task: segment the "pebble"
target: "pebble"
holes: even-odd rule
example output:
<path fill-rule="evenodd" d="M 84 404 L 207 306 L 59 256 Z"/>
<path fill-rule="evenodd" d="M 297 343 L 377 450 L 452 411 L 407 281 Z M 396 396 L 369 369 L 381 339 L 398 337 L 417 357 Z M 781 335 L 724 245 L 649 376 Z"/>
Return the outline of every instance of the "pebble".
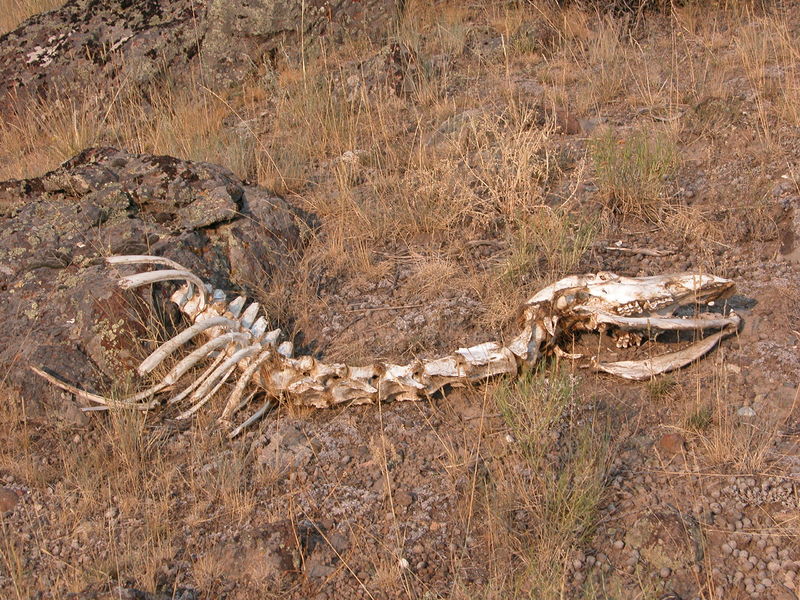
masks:
<path fill-rule="evenodd" d="M 737 415 L 747 418 L 751 418 L 756 416 L 756 412 L 752 407 L 746 406 L 741 406 L 737 411 Z"/>
<path fill-rule="evenodd" d="M 662 567 L 659 572 L 659 576 L 663 579 L 665 579 L 669 577 L 670 576 L 672 572 L 670 568 L 666 567 Z"/>
<path fill-rule="evenodd" d="M 674 433 L 669 433 L 662 436 L 661 437 L 656 444 L 658 451 L 662 454 L 674 455 L 682 452 L 685 445 L 685 439 L 680 434 Z"/>
<path fill-rule="evenodd" d="M 0 487 L 0 514 L 4 514 L 13 511 L 19 500 L 17 493 L 10 489 L 5 487 Z"/>
<path fill-rule="evenodd" d="M 613 543 L 613 547 L 618 550 L 622 550 L 625 546 L 625 542 L 624 541 L 620 539 L 621 540 L 617 540 Z"/>

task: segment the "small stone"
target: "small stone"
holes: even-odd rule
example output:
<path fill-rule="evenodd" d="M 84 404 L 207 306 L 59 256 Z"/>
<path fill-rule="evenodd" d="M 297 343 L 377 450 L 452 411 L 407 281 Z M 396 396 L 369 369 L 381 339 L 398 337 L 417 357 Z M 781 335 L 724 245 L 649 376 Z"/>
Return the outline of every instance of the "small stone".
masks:
<path fill-rule="evenodd" d="M 782 566 L 778 562 L 773 560 L 773 561 L 768 562 L 767 567 L 770 572 L 774 573 L 780 570 Z"/>
<path fill-rule="evenodd" d="M 670 576 L 672 572 L 670 568 L 666 567 L 662 567 L 659 572 L 659 576 L 663 579 L 665 579 L 669 577 Z"/>
<path fill-rule="evenodd" d="M 662 436 L 661 437 L 656 444 L 657 451 L 662 454 L 672 455 L 680 453 L 684 450 L 685 440 L 680 434 L 674 433 L 669 433 Z"/>
<path fill-rule="evenodd" d="M 408 508 L 413 501 L 412 495 L 408 492 L 404 490 L 400 490 L 394 494 L 394 500 L 395 504 L 403 508 Z"/>
<path fill-rule="evenodd" d="M 398 563 L 400 568 L 406 571 L 409 567 L 409 561 L 405 558 L 401 558 Z"/>
<path fill-rule="evenodd" d="M 613 547 L 617 550 L 621 550 L 625 547 L 625 543 L 623 540 L 619 539 L 620 540 L 616 540 L 613 544 Z"/>
<path fill-rule="evenodd" d="M 752 407 L 746 406 L 741 406 L 737 411 L 737 413 L 740 417 L 751 418 L 756 416 L 756 412 Z"/>
<path fill-rule="evenodd" d="M 13 511 L 19 500 L 17 493 L 10 489 L 5 487 L 0 487 L 0 515 Z"/>

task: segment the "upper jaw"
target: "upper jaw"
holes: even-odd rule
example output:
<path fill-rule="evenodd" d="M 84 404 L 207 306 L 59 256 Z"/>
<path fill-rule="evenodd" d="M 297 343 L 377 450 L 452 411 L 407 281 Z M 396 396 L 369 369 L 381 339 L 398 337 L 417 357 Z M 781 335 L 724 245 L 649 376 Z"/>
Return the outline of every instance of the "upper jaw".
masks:
<path fill-rule="evenodd" d="M 687 273 L 676 277 L 676 282 L 686 290 L 676 298 L 678 306 L 684 306 L 694 304 L 702 304 L 730 297 L 733 293 L 735 288 L 734 283 L 730 280 L 710 275 L 700 275 Z"/>

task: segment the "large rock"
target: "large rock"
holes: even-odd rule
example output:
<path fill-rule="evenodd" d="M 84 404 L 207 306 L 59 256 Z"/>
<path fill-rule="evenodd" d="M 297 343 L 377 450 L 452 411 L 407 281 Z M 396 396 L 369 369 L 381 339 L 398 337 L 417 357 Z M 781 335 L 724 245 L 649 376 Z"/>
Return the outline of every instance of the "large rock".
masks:
<path fill-rule="evenodd" d="M 166 2 L 155 0 L 70 0 L 58 9 L 31 17 L 14 30 L 0 37 L 0 96 L 47 97 L 55 94 L 68 96 L 88 87 L 91 91 L 111 91 L 111 84 L 134 86 L 152 82 L 168 71 L 185 70 L 187 65 L 193 64 L 202 42 L 205 5 L 203 0 L 181 0 Z"/>
<path fill-rule="evenodd" d="M 151 338 L 152 310 L 159 306 L 149 289 L 124 293 L 114 283 L 120 272 L 106 265 L 102 257 L 120 254 L 158 254 L 177 260 L 220 288 L 254 285 L 268 286 L 272 273 L 298 251 L 300 215 L 284 201 L 257 187 L 245 185 L 223 167 L 161 156 L 133 155 L 112 148 L 88 149 L 54 171 L 36 179 L 0 183 L 0 324 L 5 338 L 0 350 L 0 361 L 8 367 L 4 383 L 20 390 L 29 407 L 41 408 L 40 399 L 62 399 L 51 388 L 27 369 L 29 364 L 41 365 L 88 389 L 106 391 L 142 357 L 141 338 Z M 166 298 L 168 286 L 156 298 Z"/>
<path fill-rule="evenodd" d="M 70 0 L 59 9 L 34 16 L 0 38 L 0 107 L 6 98 L 41 98 L 55 95 L 70 96 L 87 89 L 94 93 L 113 94 L 119 86 L 133 87 L 154 84 L 165 78 L 180 81 L 199 80 L 205 84 L 228 85 L 273 62 L 274 54 L 283 46 L 299 56 L 303 46 L 322 34 L 338 39 L 345 35 L 365 35 L 384 42 L 399 11 L 397 0 L 199 0 Z"/>
<path fill-rule="evenodd" d="M 380 43 L 385 41 L 404 4 L 402 0 L 286 0 L 208 0 L 207 31 L 203 44 L 204 61 L 219 83 L 233 83 L 245 76 L 256 66 L 273 63 L 275 52 L 283 46 L 297 56 L 317 36 L 329 36 L 334 43 L 347 36 L 364 36 Z"/>

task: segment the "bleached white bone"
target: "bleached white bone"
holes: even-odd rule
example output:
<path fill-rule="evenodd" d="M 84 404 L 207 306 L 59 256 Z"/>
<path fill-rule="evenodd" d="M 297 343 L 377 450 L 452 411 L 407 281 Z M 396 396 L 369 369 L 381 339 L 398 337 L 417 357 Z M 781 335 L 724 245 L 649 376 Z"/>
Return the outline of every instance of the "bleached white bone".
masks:
<path fill-rule="evenodd" d="M 139 393 L 118 399 L 109 398 L 86 391 L 76 387 L 34 366 L 30 366 L 32 371 L 46 380 L 53 385 L 76 396 L 81 399 L 99 404 L 104 408 L 121 408 L 143 410 L 150 410 L 158 404 L 158 400 L 152 397 L 158 392 L 168 386 L 165 384 L 158 384 Z M 146 398 L 152 398 L 149 402 L 139 403 Z"/>
<path fill-rule="evenodd" d="M 176 383 L 186 372 L 212 352 L 220 348 L 225 347 L 234 342 L 241 344 L 247 343 L 250 338 L 249 334 L 237 332 L 224 334 L 212 339 L 199 348 L 193 351 L 176 365 L 165 377 L 162 382 L 168 385 Z"/>
<path fill-rule="evenodd" d="M 256 372 L 261 366 L 265 362 L 270 359 L 273 353 L 272 347 L 268 347 L 262 350 L 260 354 L 251 362 L 240 377 L 224 408 L 219 420 L 224 421 L 228 419 L 238 407 L 241 398 L 247 386 L 250 382 Z"/>
<path fill-rule="evenodd" d="M 235 365 L 229 368 L 219 379 L 212 389 L 203 396 L 189 409 L 175 418 L 178 420 L 184 420 L 192 416 L 210 400 L 219 389 L 227 380 L 236 368 Z"/>
<path fill-rule="evenodd" d="M 212 317 L 193 325 L 163 344 L 142 362 L 138 368 L 138 372 L 143 375 L 150 372 L 172 353 L 200 333 L 214 327 L 219 327 L 235 331 L 238 327 L 238 323 L 234 320 L 228 319 L 224 317 Z"/>
<path fill-rule="evenodd" d="M 209 390 L 218 383 L 221 378 L 223 382 L 239 362 L 246 358 L 258 353 L 262 349 L 256 344 L 240 349 L 221 363 L 216 369 L 197 390 L 193 393 L 192 398 L 194 401 L 200 399 L 203 405 L 213 394 L 209 394 Z M 193 406 L 187 414 L 193 414 L 198 409 Z"/>
<path fill-rule="evenodd" d="M 176 269 L 174 270 L 165 270 L 140 273 L 120 278 L 118 284 L 124 289 L 130 289 L 162 281 L 180 280 L 195 283 L 200 291 L 201 295 L 199 300 L 199 304 L 201 309 L 205 307 L 207 303 L 207 292 L 203 281 L 198 277 L 189 271 Z"/>
<path fill-rule="evenodd" d="M 126 277 L 122 284 L 131 286 L 174 278 L 187 281 L 171 298 L 194 324 L 158 348 L 138 369 L 147 373 L 177 349 L 201 333 L 209 340 L 178 363 L 162 382 L 135 396 L 143 398 L 177 381 L 186 371 L 224 347 L 212 364 L 170 403 L 192 394 L 193 406 L 180 416 L 186 419 L 207 403 L 237 368 L 241 373 L 219 419 L 223 423 L 251 399 L 240 401 L 249 384 L 267 395 L 265 404 L 230 434 L 235 436 L 272 406 L 275 398 L 302 405 L 316 407 L 423 399 L 450 384 L 461 385 L 503 374 L 516 374 L 522 364 L 536 362 L 549 352 L 565 358 L 580 358 L 561 349 L 557 344 L 562 334 L 613 327 L 623 330 L 678 331 L 713 329 L 720 330 L 680 351 L 643 360 L 606 363 L 592 357 L 593 368 L 630 379 L 641 379 L 681 367 L 705 354 L 726 336 L 736 331 L 741 319 L 734 312 L 724 316 L 704 314 L 690 318 L 674 317 L 676 310 L 682 306 L 701 305 L 730 295 L 734 283 L 711 275 L 689 273 L 666 276 L 632 278 L 604 272 L 566 277 L 539 291 L 524 304 L 522 331 L 508 343 L 486 342 L 435 359 L 417 360 L 403 366 L 377 362 L 365 366 L 325 363 L 310 356 L 292 357 L 294 349 L 290 340 L 279 343 L 280 329 L 267 332 L 267 318 L 258 314 L 259 304 L 252 303 L 241 313 L 247 301 L 241 296 L 226 305 L 226 293 L 211 288 L 172 260 L 140 256 L 119 258 L 111 264 L 158 264 L 171 269 Z M 52 382 L 91 401 L 102 402 L 102 397 L 84 392 L 36 370 Z"/>
<path fill-rule="evenodd" d="M 208 368 L 188 386 L 180 393 L 168 399 L 167 404 L 170 405 L 179 402 L 185 398 L 190 394 L 208 378 L 216 369 L 222 361 L 226 358 L 226 354 L 220 353 L 214 360 Z"/>
<path fill-rule="evenodd" d="M 252 326 L 255 320 L 259 310 L 260 306 L 258 302 L 252 302 L 244 312 L 239 320 L 242 327 L 248 329 Z"/>

